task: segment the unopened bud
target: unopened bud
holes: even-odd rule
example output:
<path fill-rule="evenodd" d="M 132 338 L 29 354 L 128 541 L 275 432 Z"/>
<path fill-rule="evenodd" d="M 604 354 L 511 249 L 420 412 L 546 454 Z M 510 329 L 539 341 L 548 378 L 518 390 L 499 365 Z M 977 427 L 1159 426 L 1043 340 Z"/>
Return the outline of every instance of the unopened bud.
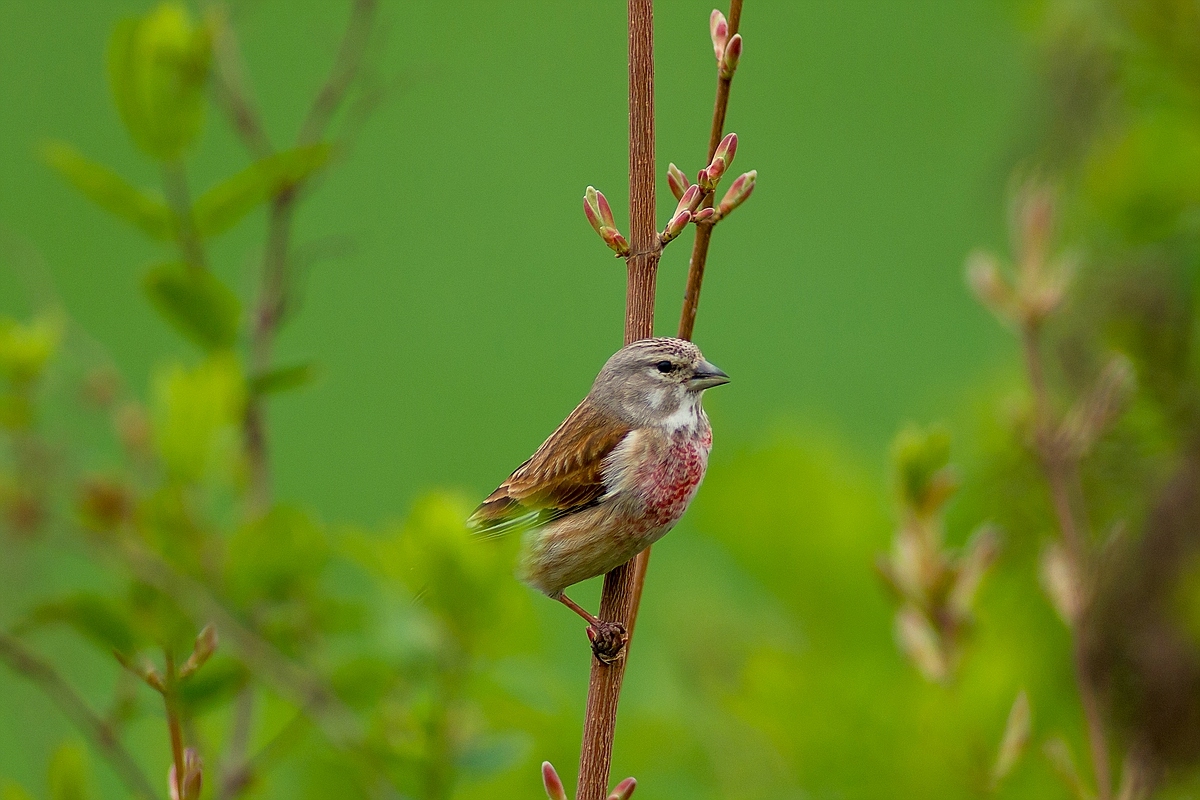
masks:
<path fill-rule="evenodd" d="M 668 168 L 667 179 L 670 190 L 677 200 L 681 200 L 688 188 L 692 185 L 686 174 L 673 163 L 670 163 Z"/>
<path fill-rule="evenodd" d="M 720 217 L 725 217 L 744 202 L 753 192 L 757 176 L 757 171 L 753 170 L 739 176 L 732 184 L 718 206 L 718 213 Z"/>
<path fill-rule="evenodd" d="M 944 681 L 949 675 L 949 665 L 941 649 L 939 636 L 922 614 L 910 605 L 898 612 L 896 619 L 896 636 L 900 646 L 927 679 L 934 682 Z"/>
<path fill-rule="evenodd" d="M 567 800 L 567 795 L 563 784 L 553 766 L 548 762 L 544 762 L 542 766 L 542 774 L 545 790 L 550 800 Z"/>
<path fill-rule="evenodd" d="M 628 800 L 633 794 L 637 784 L 635 779 L 631 777 L 625 779 L 618 784 L 613 791 L 607 800 Z"/>
<path fill-rule="evenodd" d="M 712 161 L 704 171 L 705 179 L 701 184 L 705 189 L 711 190 L 716 188 L 721 178 L 727 170 L 728 164 L 725 159 L 720 156 L 715 156 Z"/>
<path fill-rule="evenodd" d="M 698 223 L 708 222 L 714 218 L 716 211 L 712 206 L 698 210 L 693 216 L 693 222 Z"/>
<path fill-rule="evenodd" d="M 659 237 L 662 244 L 666 244 L 680 235 L 692 218 L 691 212 L 685 208 L 677 213 L 671 220 Z"/>
<path fill-rule="evenodd" d="M 619 256 L 625 256 L 629 254 L 630 248 L 626 239 L 617 229 L 610 227 L 602 227 L 599 232 L 606 245 L 611 249 Z"/>
<path fill-rule="evenodd" d="M 1084 604 L 1083 591 L 1070 556 L 1061 543 L 1053 542 L 1042 553 L 1040 575 L 1043 587 L 1057 612 L 1066 624 L 1073 627 L 1081 616 Z"/>
<path fill-rule="evenodd" d="M 677 215 L 683 211 L 695 212 L 703 197 L 703 190 L 697 184 L 689 187 L 679 200 L 675 213 Z"/>
<path fill-rule="evenodd" d="M 180 669 L 180 677 L 185 679 L 205 664 L 218 648 L 218 638 L 216 628 L 211 624 L 205 626 L 196 638 L 192 654 Z"/>
<path fill-rule="evenodd" d="M 716 59 L 719 65 L 726 49 L 729 29 L 728 23 L 723 13 L 719 9 L 714 9 L 710 16 L 710 33 L 714 49 Z"/>
<path fill-rule="evenodd" d="M 991 254 L 983 251 L 974 251 L 968 258 L 966 268 L 966 277 L 968 285 L 978 300 L 1002 321 L 1012 321 L 1015 304 L 1014 291 L 1002 275 L 997 259 Z"/>
<path fill-rule="evenodd" d="M 170 796 L 171 800 L 199 800 L 202 784 L 202 762 L 194 748 L 187 748 L 184 753 L 184 774 L 182 782 L 178 781 L 175 766 L 170 767 L 168 775 Z"/>
<path fill-rule="evenodd" d="M 965 618 L 970 612 L 979 586 L 999 554 L 1000 548 L 999 534 L 992 526 L 984 525 L 972 535 L 957 563 L 957 571 L 948 600 L 948 605 L 961 618 Z"/>
<path fill-rule="evenodd" d="M 585 192 L 584 201 L 584 207 L 585 215 L 594 229 L 599 233 L 604 225 L 604 222 L 600 207 L 599 199 L 601 195 L 594 187 L 588 186 Z"/>
<path fill-rule="evenodd" d="M 1029 740 L 1031 732 L 1031 711 L 1027 693 L 1022 690 L 1018 694 L 1010 710 L 1001 742 L 991 774 L 991 786 L 994 791 L 1017 763 Z"/>
<path fill-rule="evenodd" d="M 735 34 L 728 42 L 719 63 L 719 73 L 720 77 L 726 80 L 730 80 L 736 71 L 742 53 L 743 45 L 743 41 L 740 34 Z"/>
<path fill-rule="evenodd" d="M 152 688 L 161 693 L 165 690 L 165 684 L 162 677 L 151 663 L 143 659 L 140 663 L 134 663 L 129 657 L 114 649 L 113 654 L 120 665 L 143 681 Z"/>
<path fill-rule="evenodd" d="M 736 153 L 738 142 L 738 138 L 736 133 L 731 133 L 725 135 L 719 144 L 714 154 L 714 158 L 722 158 L 727 166 L 732 164 Z"/>

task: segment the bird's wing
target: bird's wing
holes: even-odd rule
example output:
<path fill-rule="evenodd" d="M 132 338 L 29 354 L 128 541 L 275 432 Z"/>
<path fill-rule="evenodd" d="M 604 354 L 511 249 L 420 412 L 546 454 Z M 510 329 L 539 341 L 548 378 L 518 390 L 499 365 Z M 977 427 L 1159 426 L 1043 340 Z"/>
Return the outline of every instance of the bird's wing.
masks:
<path fill-rule="evenodd" d="M 631 427 L 617 421 L 585 399 L 538 449 L 530 459 L 523 464 L 477 508 L 467 523 L 474 532 L 484 537 L 494 537 L 516 530 L 537 526 L 595 505 L 606 492 L 603 472 L 604 460 L 630 433 Z"/>

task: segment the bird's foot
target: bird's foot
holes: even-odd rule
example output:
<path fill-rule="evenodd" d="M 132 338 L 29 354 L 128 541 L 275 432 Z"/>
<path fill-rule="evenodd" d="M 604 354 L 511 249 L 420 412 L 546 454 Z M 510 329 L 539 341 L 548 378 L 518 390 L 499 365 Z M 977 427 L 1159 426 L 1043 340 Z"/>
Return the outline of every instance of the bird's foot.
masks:
<path fill-rule="evenodd" d="M 605 664 L 611 664 L 624 658 L 629 637 L 625 627 L 622 623 L 596 620 L 588 626 L 586 630 L 595 658 Z"/>

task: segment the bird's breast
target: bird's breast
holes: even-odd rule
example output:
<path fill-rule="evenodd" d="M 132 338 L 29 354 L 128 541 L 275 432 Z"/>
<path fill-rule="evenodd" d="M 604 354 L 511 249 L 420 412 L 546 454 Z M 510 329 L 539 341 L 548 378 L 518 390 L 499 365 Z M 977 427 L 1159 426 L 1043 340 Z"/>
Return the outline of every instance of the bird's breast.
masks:
<path fill-rule="evenodd" d="M 630 449 L 628 461 L 623 465 L 622 488 L 626 501 L 636 508 L 651 527 L 672 526 L 683 514 L 694 497 L 705 473 L 712 442 L 711 429 L 705 425 L 699 430 L 668 433 L 657 430 L 642 430 L 637 432 L 638 439 Z"/>

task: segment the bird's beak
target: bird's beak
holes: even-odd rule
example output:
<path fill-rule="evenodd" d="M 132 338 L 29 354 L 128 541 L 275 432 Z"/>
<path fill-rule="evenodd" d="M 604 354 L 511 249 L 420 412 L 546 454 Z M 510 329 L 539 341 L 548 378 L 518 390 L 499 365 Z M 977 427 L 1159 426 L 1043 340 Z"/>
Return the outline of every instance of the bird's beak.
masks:
<path fill-rule="evenodd" d="M 687 381 L 688 388 L 695 391 L 702 390 L 731 382 L 729 376 L 719 368 L 705 359 L 695 369 L 693 377 Z"/>

